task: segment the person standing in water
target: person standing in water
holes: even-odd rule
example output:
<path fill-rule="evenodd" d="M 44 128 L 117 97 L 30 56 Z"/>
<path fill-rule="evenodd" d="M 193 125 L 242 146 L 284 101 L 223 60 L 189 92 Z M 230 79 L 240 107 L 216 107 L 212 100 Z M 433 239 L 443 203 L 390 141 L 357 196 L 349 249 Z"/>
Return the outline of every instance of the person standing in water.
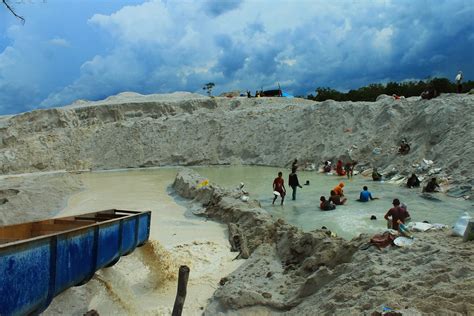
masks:
<path fill-rule="evenodd" d="M 392 203 L 394 207 L 388 210 L 384 217 L 390 224 L 389 217 L 391 217 L 391 228 L 398 231 L 400 222 L 404 224 L 406 219 L 410 217 L 410 216 L 406 208 L 401 207 L 399 199 L 394 199 Z"/>
<path fill-rule="evenodd" d="M 292 189 L 292 200 L 295 200 L 296 198 L 296 193 L 297 187 L 302 188 L 302 187 L 299 183 L 299 181 L 296 172 L 297 167 L 293 167 L 292 170 L 292 172 L 289 176 L 288 183 L 289 185 Z"/>
<path fill-rule="evenodd" d="M 281 198 L 281 205 L 283 205 L 285 194 L 286 196 L 286 189 L 284 185 L 284 181 L 282 177 L 282 172 L 278 172 L 278 177 L 274 179 L 273 184 L 273 190 L 276 192 L 278 192 Z M 274 197 L 272 204 L 275 202 L 278 196 L 279 195 L 275 194 Z"/>
<path fill-rule="evenodd" d="M 295 169 L 295 171 L 298 167 L 298 161 L 295 157 L 295 159 L 292 164 L 292 170 Z"/>

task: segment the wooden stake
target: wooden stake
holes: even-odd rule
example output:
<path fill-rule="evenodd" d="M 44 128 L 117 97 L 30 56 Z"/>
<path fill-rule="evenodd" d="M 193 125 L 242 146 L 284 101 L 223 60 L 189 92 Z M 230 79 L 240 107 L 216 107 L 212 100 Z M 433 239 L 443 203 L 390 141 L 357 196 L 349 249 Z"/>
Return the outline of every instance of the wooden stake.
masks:
<path fill-rule="evenodd" d="M 173 310 L 172 312 L 172 316 L 181 316 L 186 296 L 187 290 L 187 286 L 190 270 L 189 266 L 184 265 L 179 267 L 179 273 L 178 280 L 177 295 L 174 304 Z"/>

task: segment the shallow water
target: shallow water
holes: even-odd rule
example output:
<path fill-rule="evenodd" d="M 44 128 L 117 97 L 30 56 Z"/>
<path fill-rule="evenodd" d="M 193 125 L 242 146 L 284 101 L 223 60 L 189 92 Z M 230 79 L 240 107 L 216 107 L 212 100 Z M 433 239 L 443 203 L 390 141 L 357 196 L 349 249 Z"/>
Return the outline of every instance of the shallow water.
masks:
<path fill-rule="evenodd" d="M 198 167 L 194 169 L 211 181 L 226 187 L 237 187 L 241 181 L 245 183 L 244 189 L 250 192 L 252 198 L 259 200 L 264 208 L 276 217 L 281 217 L 290 223 L 307 231 L 320 228 L 324 226 L 345 238 L 351 238 L 361 233 L 374 233 L 386 228 L 386 222 L 383 217 L 388 209 L 392 207 L 391 203 L 395 197 L 407 205 L 412 221 L 428 221 L 432 223 L 440 223 L 452 226 L 463 212 L 469 211 L 472 217 L 471 202 L 460 199 L 451 198 L 441 193 L 431 194 L 437 200 L 429 200 L 422 197 L 421 189 L 408 189 L 394 184 L 376 182 L 357 174 L 350 181 L 345 177 L 341 177 L 308 171 L 297 171 L 299 181 L 303 188 L 298 188 L 295 202 L 291 200 L 291 189 L 287 185 L 289 170 L 279 168 L 247 166 L 230 166 L 228 167 Z M 324 212 L 319 210 L 319 200 L 321 195 L 328 197 L 329 191 L 341 181 L 345 183 L 344 192 L 348 200 L 347 205 L 337 206 L 336 210 Z M 278 171 L 282 171 L 287 191 L 283 207 L 279 205 L 279 199 L 272 206 L 272 186 L 273 180 L 277 175 Z M 363 204 L 357 201 L 361 190 L 365 184 L 374 197 L 380 198 Z M 303 185 L 307 180 L 311 181 L 309 186 Z M 375 215 L 377 220 L 370 220 L 371 215 Z"/>
<path fill-rule="evenodd" d="M 282 171 L 286 185 L 288 178 L 289 170 L 279 168 L 256 166 L 212 166 L 192 168 L 216 184 L 229 188 L 237 187 L 242 181 L 245 185 L 244 189 L 250 192 L 250 197 L 259 200 L 263 208 L 276 217 L 283 218 L 288 222 L 307 231 L 320 228 L 324 226 L 345 238 L 351 238 L 361 233 L 373 233 L 382 230 L 387 226 L 383 217 L 387 210 L 392 207 L 391 203 L 394 198 L 399 198 L 401 202 L 406 204 L 413 221 L 426 221 L 452 226 L 463 212 L 468 211 L 473 215 L 470 201 L 448 197 L 440 192 L 430 195 L 436 200 L 429 200 L 422 197 L 421 189 L 409 189 L 390 183 L 376 182 L 357 174 L 350 182 L 347 178 L 307 171 L 298 171 L 299 180 L 304 188 L 298 188 L 296 200 L 291 201 L 291 188 L 287 188 L 287 195 L 283 206 L 279 205 L 279 198 L 273 206 L 272 183 L 278 172 Z M 78 194 L 70 200 L 68 209 L 61 216 L 70 212 L 91 211 L 108 208 L 120 208 L 151 209 L 162 214 L 159 227 L 157 217 L 153 217 L 151 236 L 170 243 L 178 243 L 181 236 L 167 227 L 167 214 L 178 211 L 184 212 L 183 206 L 176 204 L 176 200 L 170 197 L 169 189 L 179 168 L 148 168 L 150 169 L 127 170 L 86 174 L 81 175 L 90 187 L 87 193 Z M 329 191 L 341 181 L 345 183 L 344 192 L 349 202 L 333 211 L 323 212 L 319 210 L 319 199 L 322 194 L 328 197 Z M 362 203 L 356 201 L 364 185 L 367 185 L 373 197 L 378 197 L 378 200 Z M 370 220 L 371 215 L 375 215 L 378 220 Z M 175 224 L 181 224 L 173 219 L 169 219 Z M 308 179 L 310 186 L 303 185 Z M 197 226 L 201 219 L 196 219 Z M 213 231 L 214 236 L 220 233 Z M 191 224 L 183 222 L 185 226 Z"/>
<path fill-rule="evenodd" d="M 220 278 L 233 272 L 244 260 L 234 260 L 236 253 L 231 252 L 226 233 L 226 225 L 192 215 L 188 207 L 189 201 L 170 195 L 170 186 L 177 172 L 175 168 L 160 168 L 86 173 L 79 175 L 84 185 L 84 190 L 70 197 L 66 208 L 57 215 L 59 217 L 113 208 L 152 211 L 152 219 L 149 242 L 129 255 L 121 258 L 119 262 L 111 268 L 101 270 L 84 286 L 71 288 L 56 297 L 44 315 L 83 315 L 87 310 L 96 309 L 102 315 L 170 315 L 176 294 L 176 278 L 179 266 L 185 264 L 191 268 L 187 290 L 188 295 L 183 314 L 188 315 L 201 315 L 203 306 L 218 286 Z"/>

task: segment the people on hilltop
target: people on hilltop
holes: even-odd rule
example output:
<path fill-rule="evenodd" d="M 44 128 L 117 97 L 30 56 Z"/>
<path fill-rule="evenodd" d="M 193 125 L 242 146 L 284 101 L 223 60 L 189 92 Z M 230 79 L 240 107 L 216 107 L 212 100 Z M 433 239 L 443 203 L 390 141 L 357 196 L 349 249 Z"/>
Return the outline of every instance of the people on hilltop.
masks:
<path fill-rule="evenodd" d="M 320 199 L 320 209 L 324 211 L 328 211 L 333 210 L 337 207 L 336 206 L 331 200 L 332 199 L 326 200 L 325 196 L 321 196 Z"/>
<path fill-rule="evenodd" d="M 435 192 L 439 192 L 440 186 L 438 185 L 436 177 L 433 177 L 427 184 L 423 189 L 423 192 L 433 193 Z"/>
<path fill-rule="evenodd" d="M 346 198 L 340 197 L 342 196 L 338 194 L 333 190 L 330 191 L 330 196 L 329 201 L 330 201 L 336 205 L 343 205 L 347 200 Z"/>
<path fill-rule="evenodd" d="M 343 162 L 340 160 L 339 159 L 336 165 L 336 171 L 337 175 L 342 176 L 343 176 L 347 173 L 343 170 Z"/>
<path fill-rule="evenodd" d="M 376 198 L 373 198 L 371 192 L 368 191 L 368 187 L 366 186 L 364 186 L 363 189 L 364 190 L 360 192 L 360 195 L 358 201 L 363 202 L 368 202 L 369 200 L 373 200 Z"/>
<path fill-rule="evenodd" d="M 281 198 L 281 205 L 283 205 L 285 196 L 286 194 L 286 190 L 282 176 L 282 171 L 278 172 L 278 177 L 274 179 L 273 184 L 274 198 L 272 204 L 274 204 L 279 195 Z"/>
<path fill-rule="evenodd" d="M 292 168 L 292 172 L 289 176 L 288 184 L 292 189 L 292 200 L 295 200 L 296 198 L 296 193 L 297 187 L 302 188 L 302 187 L 299 182 L 296 172 L 297 168 L 295 167 Z"/>
<path fill-rule="evenodd" d="M 457 90 L 457 93 L 462 93 L 462 85 L 463 75 L 462 71 L 459 71 L 455 78 Z"/>
<path fill-rule="evenodd" d="M 410 145 L 406 139 L 404 139 L 406 138 L 402 139 L 398 152 L 400 154 L 404 155 L 408 154 L 411 148 Z"/>
<path fill-rule="evenodd" d="M 388 222 L 388 227 L 395 230 L 399 231 L 399 224 L 400 222 L 404 224 L 405 222 L 410 216 L 406 208 L 401 207 L 399 199 L 394 199 L 392 203 L 393 207 L 388 210 L 384 217 Z"/>
<path fill-rule="evenodd" d="M 324 172 L 327 173 L 331 172 L 331 162 L 329 161 L 325 161 L 323 169 Z"/>
<path fill-rule="evenodd" d="M 436 90 L 432 84 L 429 84 L 427 88 L 420 95 L 422 99 L 427 99 L 429 100 L 438 96 L 438 94 Z"/>
<path fill-rule="evenodd" d="M 382 174 L 379 173 L 377 169 L 378 168 L 373 168 L 372 177 L 373 181 L 381 181 L 382 179 Z"/>
<path fill-rule="evenodd" d="M 420 181 L 417 176 L 413 173 L 412 174 L 409 179 L 408 177 L 407 183 L 407 187 L 409 188 L 420 187 Z"/>

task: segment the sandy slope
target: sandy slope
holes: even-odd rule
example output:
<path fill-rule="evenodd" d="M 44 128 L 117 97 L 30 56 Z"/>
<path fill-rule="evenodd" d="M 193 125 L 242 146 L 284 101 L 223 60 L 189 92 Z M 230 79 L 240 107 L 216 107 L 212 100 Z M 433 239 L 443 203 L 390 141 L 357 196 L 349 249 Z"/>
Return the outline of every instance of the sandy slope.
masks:
<path fill-rule="evenodd" d="M 271 98 L 209 98 L 197 95 L 182 93 L 143 96 L 132 93 L 125 93 L 92 103 L 82 101 L 68 107 L 33 111 L 0 119 L 0 161 L 3 173 L 14 173 L 47 170 L 105 169 L 167 165 L 238 164 L 288 165 L 295 157 L 318 165 L 326 159 L 351 158 L 360 161 L 359 168 L 379 167 L 387 174 L 407 174 L 421 168 L 420 164 L 424 158 L 434 161 L 430 172 L 440 177 L 452 176 L 449 183 L 473 185 L 474 132 L 473 95 L 459 95 L 447 94 L 432 100 L 380 98 L 378 102 L 315 102 L 299 99 Z M 398 143 L 405 136 L 412 144 L 410 155 L 402 156 L 396 154 Z"/>

